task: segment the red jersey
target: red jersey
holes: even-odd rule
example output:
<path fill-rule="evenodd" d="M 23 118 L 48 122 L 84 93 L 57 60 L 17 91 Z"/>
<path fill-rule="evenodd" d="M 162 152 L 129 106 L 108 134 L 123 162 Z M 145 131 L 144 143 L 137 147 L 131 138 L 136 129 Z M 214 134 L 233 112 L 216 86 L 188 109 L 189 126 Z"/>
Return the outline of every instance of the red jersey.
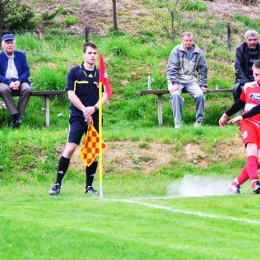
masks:
<path fill-rule="evenodd" d="M 240 98 L 245 104 L 244 113 L 245 113 L 249 111 L 254 107 L 260 104 L 260 86 L 254 81 L 255 82 L 251 82 L 245 85 L 242 91 Z M 244 120 L 254 121 L 258 121 L 259 124 L 260 122 L 260 113 L 256 114 L 256 115 Z"/>

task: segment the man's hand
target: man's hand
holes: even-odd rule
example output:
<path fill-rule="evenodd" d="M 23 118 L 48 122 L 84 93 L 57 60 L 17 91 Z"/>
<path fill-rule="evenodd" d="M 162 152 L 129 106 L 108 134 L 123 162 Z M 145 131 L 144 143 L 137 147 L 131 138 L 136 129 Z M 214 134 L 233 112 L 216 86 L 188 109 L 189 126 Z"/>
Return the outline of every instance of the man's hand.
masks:
<path fill-rule="evenodd" d="M 219 125 L 223 128 L 224 128 L 227 122 L 228 118 L 228 116 L 224 113 L 220 119 L 219 120 Z"/>
<path fill-rule="evenodd" d="M 84 113 L 82 114 L 86 117 L 87 116 L 91 116 L 95 111 L 94 106 L 87 106 L 89 107 L 85 107 L 82 112 Z"/>
<path fill-rule="evenodd" d="M 175 85 L 172 85 L 170 89 L 170 93 L 174 93 L 176 90 L 179 90 L 179 85 L 177 84 L 173 84 Z"/>
<path fill-rule="evenodd" d="M 14 81 L 16 82 L 11 82 L 9 86 L 12 90 L 19 90 L 20 84 L 20 82 L 18 81 Z"/>
<path fill-rule="evenodd" d="M 240 123 L 241 123 L 242 119 L 243 120 L 242 116 L 236 116 L 236 117 L 228 121 L 228 123 L 232 123 L 232 124 L 236 125 Z"/>
<path fill-rule="evenodd" d="M 92 116 L 88 115 L 87 117 L 86 115 L 84 121 L 88 124 L 93 124 L 93 120 Z"/>
<path fill-rule="evenodd" d="M 208 91 L 206 87 L 201 86 L 201 89 L 204 94 L 208 92 L 206 91 Z"/>

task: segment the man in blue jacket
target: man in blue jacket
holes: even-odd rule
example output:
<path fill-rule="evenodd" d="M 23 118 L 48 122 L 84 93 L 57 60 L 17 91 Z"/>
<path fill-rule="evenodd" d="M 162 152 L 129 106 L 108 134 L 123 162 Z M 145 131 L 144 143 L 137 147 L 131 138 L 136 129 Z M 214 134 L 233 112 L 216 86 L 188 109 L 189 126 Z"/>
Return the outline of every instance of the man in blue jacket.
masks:
<path fill-rule="evenodd" d="M 11 126 L 14 127 L 18 127 L 22 122 L 21 114 L 24 114 L 26 107 L 30 97 L 30 93 L 31 89 L 29 79 L 30 72 L 26 57 L 24 53 L 20 51 L 15 51 L 15 39 L 13 34 L 5 34 L 2 38 L 2 45 L 3 50 L 0 54 L 0 92 L 1 96 L 4 101 L 9 112 L 12 117 Z M 13 91 L 19 93 L 19 100 L 16 107 L 15 101 L 12 96 Z"/>

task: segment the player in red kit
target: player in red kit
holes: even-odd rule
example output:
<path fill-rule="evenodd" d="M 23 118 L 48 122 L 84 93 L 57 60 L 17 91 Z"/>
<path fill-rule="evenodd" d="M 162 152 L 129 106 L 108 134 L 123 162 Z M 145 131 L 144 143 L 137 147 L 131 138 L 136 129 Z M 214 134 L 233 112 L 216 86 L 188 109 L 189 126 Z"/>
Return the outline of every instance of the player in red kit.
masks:
<path fill-rule="evenodd" d="M 228 187 L 230 191 L 234 194 L 240 194 L 240 186 L 246 181 L 250 178 L 253 194 L 260 194 L 260 185 L 258 171 L 259 166 L 260 168 L 260 60 L 256 60 L 252 66 L 253 74 L 255 81 L 247 84 L 246 83 L 243 89 L 239 100 L 232 105 L 230 109 L 225 112 L 222 116 L 219 121 L 219 126 L 224 127 L 226 123 L 231 123 L 235 124 L 240 123 L 240 127 L 239 129 L 241 133 L 243 142 L 245 146 L 247 157 L 246 164 L 239 175 L 230 183 Z M 238 116 L 228 121 L 228 117 L 238 112 L 238 111 L 244 107 L 244 111 L 242 116 Z"/>

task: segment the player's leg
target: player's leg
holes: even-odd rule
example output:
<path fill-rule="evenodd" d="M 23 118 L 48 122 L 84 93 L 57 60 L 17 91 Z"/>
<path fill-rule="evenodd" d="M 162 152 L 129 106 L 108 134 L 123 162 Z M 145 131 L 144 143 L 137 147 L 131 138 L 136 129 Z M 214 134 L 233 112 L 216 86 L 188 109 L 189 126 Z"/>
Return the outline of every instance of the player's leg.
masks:
<path fill-rule="evenodd" d="M 240 127 L 242 131 L 242 138 L 244 143 L 246 147 L 247 159 L 246 163 L 246 167 L 249 178 L 250 179 L 253 193 L 258 194 L 260 191 L 260 184 L 258 181 L 259 177 L 258 172 L 258 149 L 259 151 L 258 144 L 259 128 L 256 124 L 248 122 L 242 122 L 241 127 Z"/>
<path fill-rule="evenodd" d="M 70 160 L 81 140 L 82 136 L 86 131 L 87 125 L 84 121 L 82 117 L 82 119 L 75 118 L 77 119 L 70 119 L 70 127 L 68 135 L 68 141 L 62 155 L 59 160 L 57 172 L 56 179 L 54 186 L 50 189 L 49 194 L 52 195 L 58 195 L 60 192 L 62 181 L 68 169 L 70 162 Z"/>

